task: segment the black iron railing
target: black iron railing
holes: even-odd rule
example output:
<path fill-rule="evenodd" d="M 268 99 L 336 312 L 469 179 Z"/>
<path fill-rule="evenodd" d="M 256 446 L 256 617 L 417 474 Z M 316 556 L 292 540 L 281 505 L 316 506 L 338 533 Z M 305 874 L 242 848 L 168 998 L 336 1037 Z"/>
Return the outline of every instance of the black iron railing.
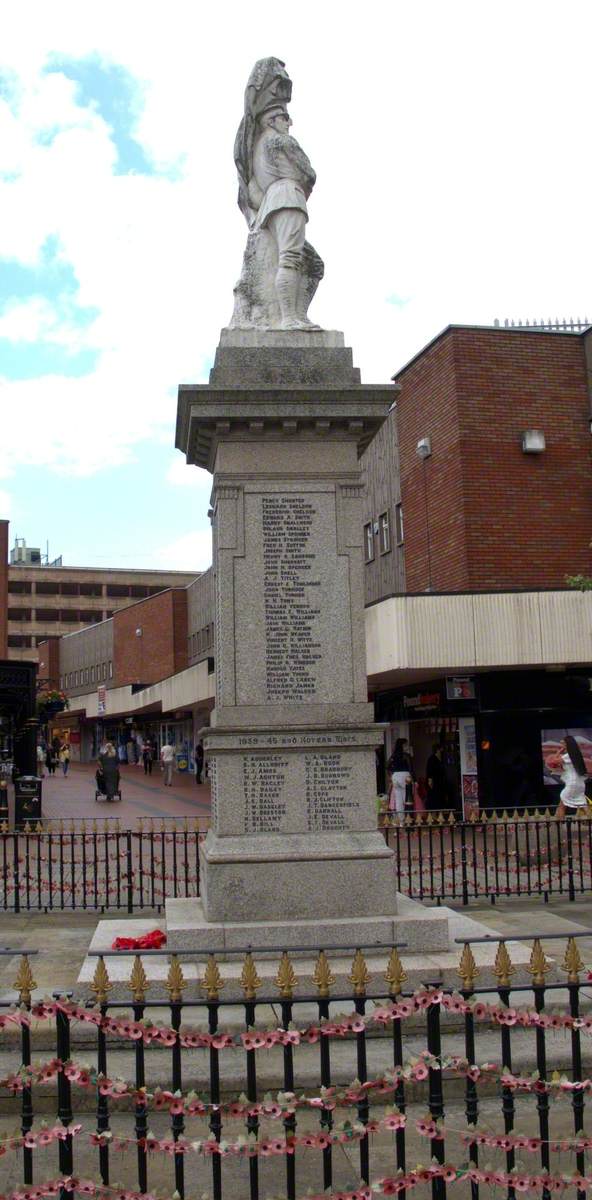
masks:
<path fill-rule="evenodd" d="M 9 1115 L 10 1135 L 2 1138 L 2 1150 L 22 1155 L 18 1172 L 30 1200 L 46 1196 L 102 1195 L 127 1200 L 156 1188 L 162 1195 L 212 1195 L 214 1199 L 305 1196 L 369 1200 L 375 1193 L 404 1195 L 419 1184 L 430 1184 L 433 1200 L 444 1200 L 449 1182 L 468 1180 L 474 1200 L 498 1187 L 511 1200 L 523 1190 L 547 1197 L 558 1190 L 582 1199 L 592 1186 L 592 1136 L 585 1133 L 592 1087 L 582 1051 L 592 1032 L 589 991 L 578 937 L 549 939 L 548 956 L 536 934 L 526 948 L 494 938 L 486 968 L 478 939 L 464 940 L 456 973 L 461 991 L 433 976 L 417 980 L 417 961 L 381 946 L 335 958 L 321 950 L 312 963 L 284 953 L 273 964 L 245 954 L 237 964 L 223 964 L 212 954 L 199 967 L 199 982 L 189 984 L 175 954 L 160 985 L 149 981 L 151 955 L 134 955 L 124 998 L 111 999 L 110 958 L 97 960 L 90 1007 L 59 995 L 36 1002 L 31 964 L 24 954 L 15 981 L 20 1009 L 0 1005 L 0 1029 L 4 1043 L 0 1106 Z M 47 1057 L 43 1061 L 31 1040 L 42 1036 Z"/>
<path fill-rule="evenodd" d="M 491 899 L 506 896 L 542 896 L 546 902 L 553 895 L 572 900 L 592 890 L 592 823 L 585 809 L 581 818 L 559 819 L 550 815 L 481 814 L 472 821 L 459 822 L 451 815 L 442 813 L 414 818 L 399 818 L 382 813 L 378 820 L 388 845 L 394 849 L 397 890 L 415 899 L 458 900 L 465 904 L 474 899 Z"/>
<path fill-rule="evenodd" d="M 148 827 L 135 830 L 121 829 L 118 819 L 101 822 L 57 823 L 48 827 L 26 828 L 21 832 L 10 832 L 4 827 L 0 828 L 0 910 L 13 911 L 96 910 L 123 909 L 129 913 L 145 909 L 162 909 L 167 898 L 199 896 L 199 840 L 203 836 L 198 822 L 158 823 L 150 822 Z"/>

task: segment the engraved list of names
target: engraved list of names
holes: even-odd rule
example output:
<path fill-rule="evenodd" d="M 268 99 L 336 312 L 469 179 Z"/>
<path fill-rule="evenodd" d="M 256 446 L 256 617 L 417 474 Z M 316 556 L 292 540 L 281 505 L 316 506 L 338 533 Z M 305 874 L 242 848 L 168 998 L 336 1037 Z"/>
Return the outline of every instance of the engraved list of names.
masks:
<path fill-rule="evenodd" d="M 313 697 L 317 688 L 317 664 L 322 656 L 318 633 L 320 606 L 319 590 L 321 586 L 312 539 L 313 524 L 316 513 L 315 506 L 303 495 L 272 495 L 262 497 L 262 521 L 266 646 L 266 691 L 268 701 L 305 701 Z"/>

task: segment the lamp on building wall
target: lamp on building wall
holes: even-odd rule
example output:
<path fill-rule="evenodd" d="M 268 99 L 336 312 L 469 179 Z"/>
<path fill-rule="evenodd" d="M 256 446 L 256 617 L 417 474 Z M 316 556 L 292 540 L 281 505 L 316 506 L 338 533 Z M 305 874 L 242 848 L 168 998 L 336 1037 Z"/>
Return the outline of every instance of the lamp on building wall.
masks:
<path fill-rule="evenodd" d="M 431 455 L 432 451 L 431 440 L 430 436 L 425 436 L 418 441 L 416 447 L 416 453 L 423 465 L 424 505 L 425 515 L 428 585 L 426 589 L 427 593 L 432 591 L 431 550 L 428 501 L 427 470 L 426 471 L 427 460 Z"/>
<path fill-rule="evenodd" d="M 522 432 L 521 447 L 524 454 L 538 454 L 544 452 L 546 448 L 545 434 L 541 431 L 532 429 Z"/>
<path fill-rule="evenodd" d="M 135 636 L 139 638 L 140 636 L 141 638 L 143 634 L 143 630 L 141 626 L 140 626 L 136 628 L 135 632 Z"/>

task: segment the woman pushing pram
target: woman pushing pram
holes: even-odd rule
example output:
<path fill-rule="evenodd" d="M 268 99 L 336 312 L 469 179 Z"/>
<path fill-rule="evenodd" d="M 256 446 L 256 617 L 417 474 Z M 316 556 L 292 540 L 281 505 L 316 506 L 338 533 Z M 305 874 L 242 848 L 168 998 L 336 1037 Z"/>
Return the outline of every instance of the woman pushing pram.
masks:
<path fill-rule="evenodd" d="M 97 789 L 95 799 L 98 799 L 99 794 L 104 795 L 107 801 L 112 801 L 116 798 L 121 799 L 119 764 L 116 750 L 111 742 L 106 742 L 98 757 L 98 765 L 95 776 Z"/>

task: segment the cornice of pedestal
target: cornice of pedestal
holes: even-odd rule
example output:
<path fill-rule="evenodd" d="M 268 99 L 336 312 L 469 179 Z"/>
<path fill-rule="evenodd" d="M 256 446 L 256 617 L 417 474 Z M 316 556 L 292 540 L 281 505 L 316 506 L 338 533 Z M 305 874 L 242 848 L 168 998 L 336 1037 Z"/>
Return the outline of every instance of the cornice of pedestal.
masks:
<path fill-rule="evenodd" d="M 176 447 L 184 452 L 188 462 L 212 471 L 217 447 L 220 441 L 307 441 L 319 439 L 356 442 L 358 456 L 362 453 L 384 421 L 396 395 L 396 389 L 391 384 L 303 388 L 214 388 L 209 385 L 181 385 L 179 392 L 176 438 Z"/>

